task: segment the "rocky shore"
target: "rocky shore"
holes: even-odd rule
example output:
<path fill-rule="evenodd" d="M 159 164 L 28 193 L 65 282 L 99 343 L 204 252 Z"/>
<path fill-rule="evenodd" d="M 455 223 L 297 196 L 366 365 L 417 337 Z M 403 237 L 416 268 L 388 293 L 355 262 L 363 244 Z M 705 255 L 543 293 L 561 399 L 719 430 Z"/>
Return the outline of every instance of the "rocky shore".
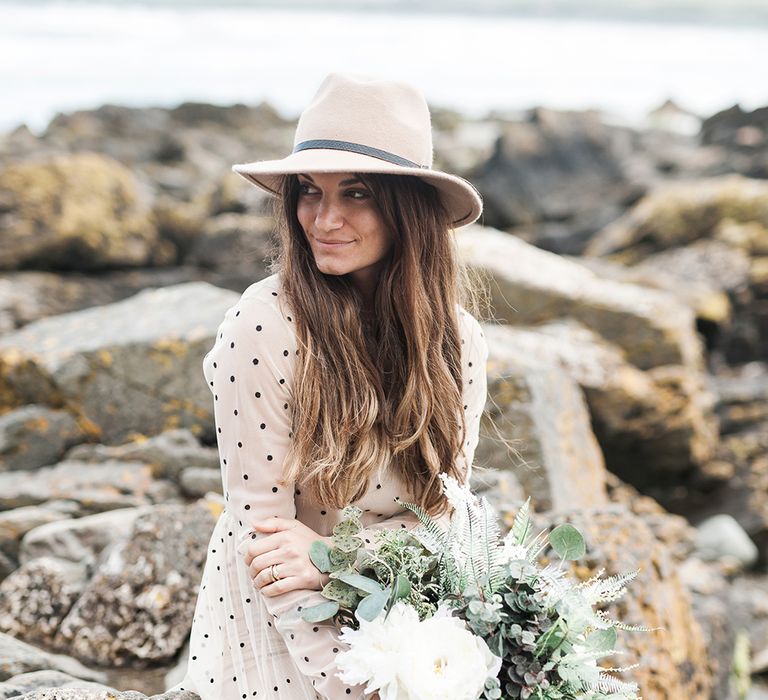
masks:
<path fill-rule="evenodd" d="M 522 500 L 531 495 L 539 527 L 570 521 L 584 532 L 589 549 L 574 573 L 641 571 L 612 612 L 628 623 L 665 628 L 657 633 L 620 635 L 623 654 L 615 665 L 641 664 L 630 673 L 648 700 L 766 700 L 768 665 L 768 107 L 747 114 L 737 107 L 702 120 L 693 136 L 676 128 L 686 116 L 669 103 L 654 114 L 654 127 L 642 132 L 603 121 L 599 112 L 560 112 L 542 108 L 473 120 L 453 112 L 434 110 L 435 165 L 468 177 L 485 197 L 482 222 L 456 232 L 462 256 L 487 283 L 493 315 L 483 323 L 489 343 L 489 394 L 472 485 L 492 501 L 508 526 Z M 291 149 L 295 124 L 267 105 L 226 107 L 188 103 L 173 109 L 106 107 L 56 116 L 40 137 L 22 126 L 0 137 L 0 699 L 169 698 L 192 700 L 196 694 L 164 692 L 180 679 L 206 547 L 222 501 L 211 401 L 200 366 L 223 314 L 247 285 L 265 276 L 273 222 L 264 196 L 229 170 L 232 163 L 283 156 Z"/>

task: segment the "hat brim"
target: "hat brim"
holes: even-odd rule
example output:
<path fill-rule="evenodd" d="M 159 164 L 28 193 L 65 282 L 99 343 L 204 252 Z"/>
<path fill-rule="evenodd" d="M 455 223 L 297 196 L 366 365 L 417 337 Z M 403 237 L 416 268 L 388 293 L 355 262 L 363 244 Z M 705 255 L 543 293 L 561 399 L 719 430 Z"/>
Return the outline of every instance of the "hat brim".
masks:
<path fill-rule="evenodd" d="M 254 185 L 272 195 L 279 195 L 282 178 L 288 174 L 322 172 L 360 172 L 387 173 L 418 176 L 436 187 L 440 193 L 452 219 L 452 227 L 465 226 L 476 221 L 482 213 L 483 205 L 481 196 L 474 186 L 464 178 L 437 170 L 415 167 L 401 166 L 375 157 L 348 151 L 327 149 L 307 149 L 290 154 L 283 159 L 258 161 L 233 165 L 232 170 Z"/>

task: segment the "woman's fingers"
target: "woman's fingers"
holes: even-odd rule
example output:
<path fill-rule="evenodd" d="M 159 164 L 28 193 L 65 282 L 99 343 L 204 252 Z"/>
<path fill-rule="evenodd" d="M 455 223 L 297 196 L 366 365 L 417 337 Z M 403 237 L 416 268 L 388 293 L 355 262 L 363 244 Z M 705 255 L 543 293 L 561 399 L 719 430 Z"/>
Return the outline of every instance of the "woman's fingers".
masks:
<path fill-rule="evenodd" d="M 261 571 L 269 568 L 274 563 L 287 562 L 290 558 L 289 554 L 281 549 L 274 549 L 268 551 L 253 558 L 248 566 L 252 579 Z"/>
<path fill-rule="evenodd" d="M 272 577 L 272 567 L 268 566 L 260 571 L 253 580 L 255 586 L 263 590 L 264 588 L 293 575 L 290 564 L 287 562 L 280 562 L 276 564 L 278 578 L 276 582 Z"/>

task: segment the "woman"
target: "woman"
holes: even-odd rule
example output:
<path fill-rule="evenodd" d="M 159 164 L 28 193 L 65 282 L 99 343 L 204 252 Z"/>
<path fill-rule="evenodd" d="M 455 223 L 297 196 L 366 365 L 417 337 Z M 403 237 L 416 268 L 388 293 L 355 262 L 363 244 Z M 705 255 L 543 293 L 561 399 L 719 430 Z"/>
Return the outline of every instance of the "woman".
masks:
<path fill-rule="evenodd" d="M 186 677 L 173 690 L 193 690 L 206 699 L 269 697 L 304 700 L 366 697 L 363 685 L 348 686 L 335 676 L 334 658 L 342 647 L 333 624 L 308 624 L 300 618 L 301 608 L 323 601 L 320 591 L 329 578 L 316 569 L 307 555 L 312 540 L 329 538 L 344 506 L 352 502 L 362 508 L 366 548 L 375 546 L 373 533 L 380 528 L 413 527 L 418 519 L 394 501 L 416 502 L 444 522 L 451 516 L 437 476 L 442 470 L 462 480 L 468 479 L 486 397 L 486 343 L 479 322 L 463 306 L 478 304 L 457 255 L 450 228 L 476 221 L 482 210 L 481 198 L 467 180 L 432 169 L 431 118 L 423 95 L 406 83 L 336 73 L 328 75 L 298 122 L 293 152 L 284 159 L 236 165 L 232 168 L 255 185 L 277 196 L 275 212 L 280 238 L 271 276 L 252 284 L 226 313 L 202 368 L 213 395 L 225 504 L 211 539 L 194 618 Z"/>

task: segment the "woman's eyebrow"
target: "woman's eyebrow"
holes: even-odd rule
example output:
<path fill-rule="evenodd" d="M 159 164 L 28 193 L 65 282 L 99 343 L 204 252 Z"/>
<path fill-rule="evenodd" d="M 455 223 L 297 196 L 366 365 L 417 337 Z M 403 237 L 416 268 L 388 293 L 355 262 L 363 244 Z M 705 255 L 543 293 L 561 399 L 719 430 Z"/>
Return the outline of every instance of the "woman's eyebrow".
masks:
<path fill-rule="evenodd" d="M 355 176 L 356 177 L 346 179 L 339 182 L 339 187 L 344 186 L 350 184 L 358 183 L 363 184 L 359 177 Z M 299 176 L 305 177 L 314 183 L 313 179 L 310 175 L 303 173 L 298 173 Z"/>

